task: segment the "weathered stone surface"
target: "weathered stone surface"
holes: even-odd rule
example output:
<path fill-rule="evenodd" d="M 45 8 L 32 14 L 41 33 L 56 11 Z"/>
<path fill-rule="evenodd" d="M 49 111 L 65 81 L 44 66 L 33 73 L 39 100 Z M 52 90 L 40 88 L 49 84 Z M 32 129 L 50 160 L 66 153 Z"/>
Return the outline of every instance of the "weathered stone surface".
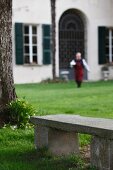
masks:
<path fill-rule="evenodd" d="M 74 132 L 70 132 L 70 133 L 68 132 L 55 129 L 48 128 L 40 126 L 36 126 L 35 129 L 35 146 L 38 150 L 38 148 L 48 147 L 51 153 L 55 155 L 66 155 L 74 153 L 78 154 L 79 153 L 79 149 L 78 134 L 77 134 Z"/>
<path fill-rule="evenodd" d="M 68 155 L 74 153 L 79 154 L 79 147 L 78 134 L 77 134 L 74 132 L 68 132 L 60 130 L 54 129 L 49 129 L 48 144 L 49 149 L 51 152 L 52 153 L 55 155 Z"/>
<path fill-rule="evenodd" d="M 99 168 L 99 170 L 113 170 L 113 141 L 109 140 L 103 138 L 93 137 L 91 144 L 91 164 Z"/>
<path fill-rule="evenodd" d="M 36 126 L 35 129 L 35 147 L 38 148 L 48 147 L 48 128 L 40 126 Z"/>
<path fill-rule="evenodd" d="M 31 121 L 35 124 L 37 124 L 48 127 L 59 129 L 67 131 L 74 131 L 76 132 L 90 134 L 95 136 L 99 136 L 104 138 L 113 139 L 113 120 L 109 119 L 97 118 L 84 117 L 77 115 L 66 115 L 62 114 L 64 115 L 57 115 L 39 116 L 39 117 L 37 116 L 31 117 Z"/>

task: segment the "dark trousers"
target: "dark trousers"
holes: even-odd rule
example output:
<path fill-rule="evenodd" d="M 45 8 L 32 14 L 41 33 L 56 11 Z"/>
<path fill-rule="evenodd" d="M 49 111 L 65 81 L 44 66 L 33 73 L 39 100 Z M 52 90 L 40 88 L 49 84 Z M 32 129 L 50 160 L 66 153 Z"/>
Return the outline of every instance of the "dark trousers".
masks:
<path fill-rule="evenodd" d="M 80 89 L 82 82 L 83 81 L 76 81 L 78 89 L 79 87 Z"/>

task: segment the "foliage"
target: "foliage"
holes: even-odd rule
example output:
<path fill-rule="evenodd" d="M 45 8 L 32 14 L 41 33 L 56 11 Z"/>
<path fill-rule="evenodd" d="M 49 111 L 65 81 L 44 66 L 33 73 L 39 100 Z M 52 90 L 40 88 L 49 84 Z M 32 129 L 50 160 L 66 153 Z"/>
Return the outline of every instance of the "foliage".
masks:
<path fill-rule="evenodd" d="M 80 146 L 83 147 L 89 144 L 90 144 L 91 140 L 91 135 L 81 134 L 79 134 L 80 142 Z"/>
<path fill-rule="evenodd" d="M 25 128 L 30 126 L 30 116 L 32 116 L 36 114 L 36 110 L 33 107 L 33 106 L 23 99 L 16 99 L 16 100 L 9 103 L 8 106 L 7 113 L 9 118 L 9 122 L 13 125 L 17 125 L 17 128 Z"/>

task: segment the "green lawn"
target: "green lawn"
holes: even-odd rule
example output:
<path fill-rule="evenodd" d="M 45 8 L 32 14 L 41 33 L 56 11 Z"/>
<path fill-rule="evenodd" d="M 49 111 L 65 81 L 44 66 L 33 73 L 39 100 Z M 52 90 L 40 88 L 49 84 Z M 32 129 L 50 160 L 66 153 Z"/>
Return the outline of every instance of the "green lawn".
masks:
<path fill-rule="evenodd" d="M 104 82 L 84 83 L 81 89 L 76 88 L 76 87 L 74 82 L 58 84 L 34 84 L 18 85 L 16 86 L 17 90 L 17 93 L 19 97 L 25 97 L 36 109 L 40 109 L 40 114 L 57 114 L 61 113 L 72 114 L 77 114 L 86 116 L 103 117 L 109 118 L 113 118 L 113 81 L 107 81 L 109 82 Z"/>
<path fill-rule="evenodd" d="M 74 82 L 58 84 L 36 84 L 16 85 L 16 89 L 17 91 L 18 97 L 24 97 L 38 110 L 40 115 L 49 114 L 67 113 L 76 114 L 87 116 L 102 117 L 109 118 L 113 118 L 113 81 L 107 81 L 109 82 L 104 82 L 84 83 L 81 89 L 77 89 Z M 75 156 L 66 157 L 58 158 L 51 157 L 49 153 L 44 150 L 37 152 L 34 147 L 34 135 L 33 129 L 21 130 L 17 130 L 15 131 L 8 128 L 0 129 L 0 170 L 70 170 L 83 170 L 81 160 Z M 82 145 L 89 143 L 89 137 L 83 135 L 81 138 Z"/>

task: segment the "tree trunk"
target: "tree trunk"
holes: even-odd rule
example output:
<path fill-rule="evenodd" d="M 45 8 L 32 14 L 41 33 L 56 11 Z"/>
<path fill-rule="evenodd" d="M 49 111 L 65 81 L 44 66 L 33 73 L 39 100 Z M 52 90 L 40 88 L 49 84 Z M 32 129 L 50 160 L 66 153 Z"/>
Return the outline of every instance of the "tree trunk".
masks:
<path fill-rule="evenodd" d="M 14 84 L 12 67 L 12 0 L 0 0 L 0 73 L 1 83 L 2 97 L 1 95 L 2 101 L 3 106 L 11 101 L 16 99 L 16 94 Z"/>
<path fill-rule="evenodd" d="M 51 19 L 52 23 L 51 30 L 51 50 L 52 52 L 51 51 L 52 57 L 52 70 L 53 78 L 55 81 L 56 75 L 56 0 L 51 0 Z"/>

